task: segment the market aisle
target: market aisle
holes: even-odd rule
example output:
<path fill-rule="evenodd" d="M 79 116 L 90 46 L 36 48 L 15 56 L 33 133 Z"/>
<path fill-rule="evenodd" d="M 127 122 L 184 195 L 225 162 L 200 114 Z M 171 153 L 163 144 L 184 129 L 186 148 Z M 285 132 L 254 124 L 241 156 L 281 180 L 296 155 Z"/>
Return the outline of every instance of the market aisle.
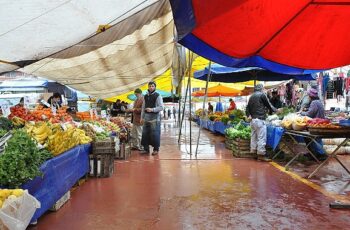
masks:
<path fill-rule="evenodd" d="M 162 145 L 159 157 L 139 156 L 135 151 L 130 160 L 115 162 L 117 169 L 113 177 L 104 179 L 91 179 L 72 193 L 72 198 L 62 209 L 55 213 L 50 213 L 39 219 L 38 225 L 29 229 L 66 229 L 107 229 L 229 229 L 350 229 L 350 217 L 348 211 L 331 211 L 328 207 L 328 203 L 332 200 L 327 197 L 278 170 L 270 164 L 257 162 L 253 160 L 236 159 L 232 158 L 230 152 L 224 148 L 223 137 L 213 135 L 206 131 L 202 133 L 199 160 L 190 160 L 190 156 L 186 152 L 190 147 L 182 145 L 178 149 L 176 132 L 171 121 L 163 124 Z M 193 134 L 198 132 L 194 125 Z"/>

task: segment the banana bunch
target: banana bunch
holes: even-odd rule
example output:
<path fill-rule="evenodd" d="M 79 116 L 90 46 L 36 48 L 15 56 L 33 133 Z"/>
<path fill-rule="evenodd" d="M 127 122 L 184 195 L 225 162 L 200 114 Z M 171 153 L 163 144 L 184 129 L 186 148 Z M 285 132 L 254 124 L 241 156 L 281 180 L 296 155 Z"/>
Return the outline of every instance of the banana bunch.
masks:
<path fill-rule="evenodd" d="M 52 134 L 52 130 L 50 126 L 45 122 L 39 122 L 35 124 L 33 124 L 27 123 L 25 127 L 27 131 L 28 134 L 32 137 L 39 143 L 43 145 L 44 145 L 48 137 Z"/>
<path fill-rule="evenodd" d="M 24 126 L 25 124 L 25 120 L 19 117 L 15 116 L 11 119 L 11 120 L 14 126 L 19 127 Z"/>
<path fill-rule="evenodd" d="M 90 137 L 86 136 L 84 130 L 75 128 L 69 125 L 66 131 L 64 131 L 60 129 L 53 130 L 52 135 L 48 137 L 48 144 L 47 146 L 49 151 L 53 153 L 56 156 L 66 151 L 71 148 L 81 144 L 85 144 L 91 142 L 92 140 Z"/>

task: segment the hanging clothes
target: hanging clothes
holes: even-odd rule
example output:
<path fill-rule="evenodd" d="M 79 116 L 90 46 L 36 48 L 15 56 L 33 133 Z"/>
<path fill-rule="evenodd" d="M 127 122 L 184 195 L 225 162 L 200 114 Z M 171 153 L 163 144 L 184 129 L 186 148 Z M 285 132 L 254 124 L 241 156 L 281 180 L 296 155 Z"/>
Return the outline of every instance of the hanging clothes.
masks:
<path fill-rule="evenodd" d="M 334 88 L 335 94 L 336 96 L 340 95 L 343 96 L 344 94 L 344 81 L 342 77 L 336 77 L 334 81 Z"/>
<path fill-rule="evenodd" d="M 322 85 L 322 94 L 325 95 L 326 95 L 328 83 L 330 80 L 329 74 L 327 73 L 323 76 Z"/>
<path fill-rule="evenodd" d="M 348 78 L 345 78 L 345 86 L 346 92 L 349 92 L 350 88 L 350 77 L 346 77 Z"/>
<path fill-rule="evenodd" d="M 331 80 L 329 80 L 327 84 L 327 88 L 326 86 L 327 92 L 327 98 L 325 99 L 333 99 L 334 97 L 334 82 Z"/>

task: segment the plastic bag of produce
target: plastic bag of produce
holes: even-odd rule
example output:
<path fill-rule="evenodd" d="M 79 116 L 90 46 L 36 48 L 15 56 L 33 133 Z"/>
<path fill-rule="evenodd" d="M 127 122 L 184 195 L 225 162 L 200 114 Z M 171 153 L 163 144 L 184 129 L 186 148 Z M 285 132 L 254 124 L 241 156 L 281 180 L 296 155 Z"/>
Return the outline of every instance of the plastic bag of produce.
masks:
<path fill-rule="evenodd" d="M 9 197 L 5 200 L 3 205 L 0 211 L 0 229 L 19 230 L 25 230 L 29 224 L 31 219 L 33 216 L 37 208 L 40 208 L 40 202 L 36 198 L 29 194 L 27 190 L 25 190 L 22 196 L 18 197 Z"/>

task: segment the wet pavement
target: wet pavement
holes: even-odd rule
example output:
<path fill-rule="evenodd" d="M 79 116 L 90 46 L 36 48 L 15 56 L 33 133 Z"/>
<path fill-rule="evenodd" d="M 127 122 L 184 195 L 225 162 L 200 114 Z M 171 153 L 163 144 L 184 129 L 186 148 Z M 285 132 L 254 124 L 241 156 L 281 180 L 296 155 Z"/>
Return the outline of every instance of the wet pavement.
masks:
<path fill-rule="evenodd" d="M 112 177 L 101 179 L 90 179 L 72 193 L 72 199 L 57 212 L 48 213 L 38 220 L 38 225 L 30 229 L 154 229 L 336 229 L 350 229 L 350 211 L 333 210 L 328 207 L 334 199 L 283 172 L 271 164 L 248 159 L 241 159 L 233 158 L 231 152 L 225 148 L 222 136 L 216 136 L 204 130 L 201 134 L 199 149 L 197 158 L 194 153 L 198 130 L 196 126 L 192 127 L 193 139 L 192 150 L 194 154 L 190 155 L 189 128 L 187 123 L 185 134 L 180 140 L 181 145 L 178 145 L 178 131 L 172 122 L 162 124 L 162 133 L 161 150 L 159 156 L 142 156 L 136 151 L 132 153 L 132 157 L 126 161 L 115 161 L 116 171 Z M 325 188 L 332 190 L 333 185 L 329 185 L 322 183 Z M 344 187 L 348 190 L 349 184 L 342 184 L 334 187 Z M 335 180 L 332 176 L 329 181 Z"/>

